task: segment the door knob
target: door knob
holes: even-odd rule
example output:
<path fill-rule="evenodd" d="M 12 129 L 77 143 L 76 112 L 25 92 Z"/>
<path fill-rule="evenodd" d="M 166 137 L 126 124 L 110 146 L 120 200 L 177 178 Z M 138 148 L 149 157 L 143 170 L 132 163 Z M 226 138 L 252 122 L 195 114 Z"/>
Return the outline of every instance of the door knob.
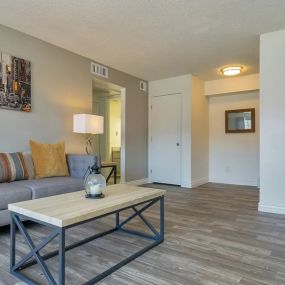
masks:
<path fill-rule="evenodd" d="M 178 146 L 180 146 L 180 143 L 178 142 L 175 144 Z"/>

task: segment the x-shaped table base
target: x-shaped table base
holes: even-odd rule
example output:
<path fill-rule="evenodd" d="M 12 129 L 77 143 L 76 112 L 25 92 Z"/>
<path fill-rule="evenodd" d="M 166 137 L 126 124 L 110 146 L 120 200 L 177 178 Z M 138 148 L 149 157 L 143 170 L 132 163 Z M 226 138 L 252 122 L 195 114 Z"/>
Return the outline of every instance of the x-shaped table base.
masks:
<path fill-rule="evenodd" d="M 144 248 L 88 281 L 83 284 L 86 285 L 90 285 L 98 282 L 120 268 L 159 244 L 164 241 L 164 198 L 162 195 L 161 197 L 107 214 L 93 219 L 92 220 L 96 220 L 103 217 L 115 214 L 116 220 L 116 227 L 107 231 L 91 236 L 67 246 L 65 246 L 65 233 L 66 229 L 78 225 L 78 224 L 67 227 L 58 227 L 11 212 L 11 221 L 10 236 L 11 240 L 10 257 L 10 273 L 30 285 L 39 285 L 37 282 L 29 278 L 21 272 L 24 269 L 33 265 L 38 264 L 47 281 L 51 285 L 65 285 L 65 252 L 116 231 L 122 231 L 137 236 L 153 240 L 153 242 Z M 39 224 L 52 228 L 52 232 L 41 242 L 36 246 L 21 219 L 22 217 L 33 221 Z M 146 218 L 142 213 L 158 202 L 160 203 L 160 225 L 159 232 Z M 22 257 L 20 261 L 16 262 L 16 237 L 17 227 L 30 249 L 29 253 Z M 124 228 L 128 223 L 138 216 L 152 233 L 153 234 L 148 234 L 138 231 L 131 230 Z M 45 261 L 45 260 L 59 255 L 58 274 L 58 281 L 56 281 L 49 269 Z M 58 237 L 58 250 L 49 253 L 41 256 L 40 251 L 52 241 Z M 133 209 L 134 213 L 122 222 L 120 222 L 120 212 L 127 209 Z M 141 209 L 137 209 L 139 205 L 143 205 Z M 84 223 L 90 222 L 90 220 L 82 222 Z"/>

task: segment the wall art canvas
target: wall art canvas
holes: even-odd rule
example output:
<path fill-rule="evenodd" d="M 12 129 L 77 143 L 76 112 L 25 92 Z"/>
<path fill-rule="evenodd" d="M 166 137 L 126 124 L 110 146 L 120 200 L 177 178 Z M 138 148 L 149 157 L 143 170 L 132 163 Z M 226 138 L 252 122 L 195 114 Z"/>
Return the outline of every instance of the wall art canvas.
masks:
<path fill-rule="evenodd" d="M 0 108 L 5 109 L 22 111 L 27 112 L 31 112 L 31 64 L 29 61 L 1 52 L 0 53 Z"/>

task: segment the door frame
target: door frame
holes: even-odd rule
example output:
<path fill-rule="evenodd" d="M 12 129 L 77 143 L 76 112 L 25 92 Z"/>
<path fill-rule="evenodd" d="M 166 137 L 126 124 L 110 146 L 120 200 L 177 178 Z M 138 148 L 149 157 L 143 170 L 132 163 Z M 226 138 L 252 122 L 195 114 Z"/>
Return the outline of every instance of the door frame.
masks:
<path fill-rule="evenodd" d="M 125 173 L 126 165 L 126 141 L 125 137 L 126 129 L 126 89 L 125 87 L 121 87 L 121 132 L 121 144 L 120 163 L 120 183 L 125 183 L 126 179 Z"/>
<path fill-rule="evenodd" d="M 121 142 L 120 163 L 120 183 L 125 183 L 126 177 L 125 173 L 126 169 L 126 145 L 125 147 L 126 141 L 125 135 L 126 125 L 126 88 L 124 87 L 109 81 L 98 79 L 94 77 L 92 80 L 94 82 L 99 81 L 104 82 L 107 84 L 112 84 L 117 86 L 120 88 L 120 92 L 121 110 Z M 93 112 L 93 103 L 94 97 L 93 99 L 94 94 L 92 89 L 92 114 Z M 113 98 L 118 96 L 117 95 L 113 97 Z M 109 138 L 107 138 L 108 140 L 109 142 Z M 106 111 L 109 112 L 109 110 Z M 107 136 L 109 136 L 108 133 Z"/>
<path fill-rule="evenodd" d="M 148 114 L 148 150 L 149 148 L 148 155 L 148 182 L 151 183 L 153 182 L 152 177 L 152 102 L 153 98 L 161 97 L 166 96 L 179 96 L 180 98 L 181 105 L 180 106 L 180 140 L 180 179 L 179 177 L 180 182 L 179 186 L 182 186 L 182 165 L 183 167 L 182 160 L 182 149 L 183 151 L 182 144 L 182 140 L 183 140 L 182 136 L 182 132 L 183 128 L 182 129 L 183 119 L 183 107 L 182 109 L 183 101 L 183 94 L 180 92 L 176 92 L 178 93 L 173 93 L 163 94 L 151 96 L 149 94 L 148 107 L 149 111 Z"/>

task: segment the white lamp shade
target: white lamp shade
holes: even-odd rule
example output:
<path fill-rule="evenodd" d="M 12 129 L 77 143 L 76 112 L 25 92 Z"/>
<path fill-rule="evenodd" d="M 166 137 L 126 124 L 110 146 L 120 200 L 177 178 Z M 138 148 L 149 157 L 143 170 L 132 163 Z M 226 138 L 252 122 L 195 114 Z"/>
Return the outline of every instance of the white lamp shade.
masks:
<path fill-rule="evenodd" d="M 83 133 L 96 134 L 100 134 L 104 133 L 104 118 L 105 117 L 101 116 L 86 114 L 77 114 L 73 115 L 73 132 L 76 133 Z"/>

